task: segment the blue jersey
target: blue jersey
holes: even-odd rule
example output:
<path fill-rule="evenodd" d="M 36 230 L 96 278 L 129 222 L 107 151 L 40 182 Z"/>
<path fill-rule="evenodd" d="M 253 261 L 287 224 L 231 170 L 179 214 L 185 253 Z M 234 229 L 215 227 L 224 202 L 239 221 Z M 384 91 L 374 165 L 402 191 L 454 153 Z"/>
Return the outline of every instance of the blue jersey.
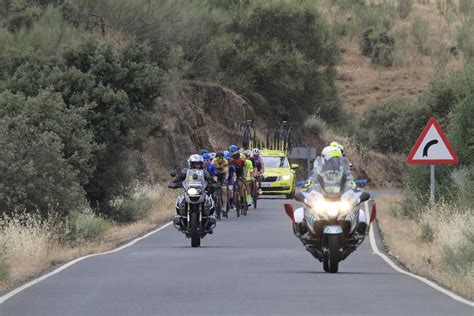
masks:
<path fill-rule="evenodd" d="M 211 177 L 213 177 L 217 176 L 217 169 L 214 163 L 210 162 L 209 166 L 207 167 L 207 171 L 208 171 Z"/>

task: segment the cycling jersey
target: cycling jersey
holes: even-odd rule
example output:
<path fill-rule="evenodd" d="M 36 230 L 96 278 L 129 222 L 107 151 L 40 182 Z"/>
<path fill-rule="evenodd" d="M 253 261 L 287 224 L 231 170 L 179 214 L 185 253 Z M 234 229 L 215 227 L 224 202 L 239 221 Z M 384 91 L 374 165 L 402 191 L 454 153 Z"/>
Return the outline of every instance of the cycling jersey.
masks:
<path fill-rule="evenodd" d="M 251 158 L 255 168 L 256 168 L 258 172 L 261 172 L 263 170 L 264 166 L 264 162 L 262 157 L 261 156 L 255 157 L 255 156 Z"/>
<path fill-rule="evenodd" d="M 216 166 L 217 172 L 218 174 L 227 173 L 228 171 L 228 161 L 225 159 L 214 158 L 212 161 L 215 166 Z"/>
<path fill-rule="evenodd" d="M 254 168 L 254 166 L 251 160 L 249 159 L 248 158 L 245 162 L 244 168 L 245 176 L 245 180 L 250 181 L 252 177 L 252 173 Z"/>
<path fill-rule="evenodd" d="M 231 165 L 234 166 L 237 178 L 241 178 L 243 175 L 243 171 L 246 160 L 246 159 L 241 157 L 237 159 L 233 158 L 231 160 Z"/>
<path fill-rule="evenodd" d="M 215 165 L 213 164 L 215 163 L 209 162 L 209 164 L 206 169 L 209 173 L 211 177 L 215 177 L 217 174 L 217 169 Z"/>

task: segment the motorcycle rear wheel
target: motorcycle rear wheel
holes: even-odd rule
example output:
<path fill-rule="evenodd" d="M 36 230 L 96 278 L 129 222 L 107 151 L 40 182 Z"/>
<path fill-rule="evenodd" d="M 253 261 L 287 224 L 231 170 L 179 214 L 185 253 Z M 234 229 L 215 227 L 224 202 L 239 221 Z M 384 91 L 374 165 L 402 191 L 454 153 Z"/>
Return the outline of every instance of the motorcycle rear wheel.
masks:
<path fill-rule="evenodd" d="M 190 222 L 191 242 L 191 246 L 194 247 L 199 247 L 200 245 L 200 238 L 198 230 L 199 221 L 198 218 L 199 214 L 197 213 L 191 213 L 190 216 Z"/>

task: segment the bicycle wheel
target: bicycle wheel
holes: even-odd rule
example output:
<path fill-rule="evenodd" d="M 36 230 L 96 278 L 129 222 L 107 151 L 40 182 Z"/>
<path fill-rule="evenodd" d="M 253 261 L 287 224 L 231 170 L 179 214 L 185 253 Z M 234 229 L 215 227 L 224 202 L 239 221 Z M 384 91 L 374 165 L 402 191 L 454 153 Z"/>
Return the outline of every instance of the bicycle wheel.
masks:
<path fill-rule="evenodd" d="M 243 186 L 243 190 L 241 195 L 242 207 L 241 211 L 242 215 L 246 216 L 247 215 L 248 207 L 247 194 L 246 185 L 244 182 Z"/>
<path fill-rule="evenodd" d="M 241 203 L 240 199 L 240 195 L 238 183 L 237 184 L 234 189 L 234 202 L 236 210 L 237 216 L 238 217 L 240 217 Z"/>
<path fill-rule="evenodd" d="M 221 189 L 219 188 L 216 192 L 217 196 L 216 197 L 216 206 L 215 204 L 216 212 L 216 216 L 218 220 L 221 220 L 222 201 L 221 193 Z"/>
<path fill-rule="evenodd" d="M 258 181 L 254 178 L 252 184 L 252 191 L 253 205 L 255 210 L 257 207 L 257 202 L 259 197 L 258 188 L 258 184 L 257 186 Z"/>

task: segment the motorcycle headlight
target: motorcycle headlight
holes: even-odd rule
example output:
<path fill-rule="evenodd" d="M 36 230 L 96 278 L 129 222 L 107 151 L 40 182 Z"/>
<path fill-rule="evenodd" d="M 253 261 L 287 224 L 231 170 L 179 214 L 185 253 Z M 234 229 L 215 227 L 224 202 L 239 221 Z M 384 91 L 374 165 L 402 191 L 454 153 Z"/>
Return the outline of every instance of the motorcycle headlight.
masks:
<path fill-rule="evenodd" d="M 291 175 L 283 175 L 282 178 L 282 180 L 290 180 L 291 179 Z"/>
<path fill-rule="evenodd" d="M 195 195 L 199 195 L 200 193 L 198 189 L 194 188 L 190 188 L 187 190 L 187 194 L 191 196 Z"/>
<path fill-rule="evenodd" d="M 341 216 L 345 216 L 346 215 L 351 211 L 352 207 L 351 203 L 348 201 L 341 201 L 339 204 L 339 210 L 341 214 Z"/>
<path fill-rule="evenodd" d="M 327 203 L 327 213 L 329 217 L 334 217 L 338 216 L 339 212 L 339 203 L 337 202 L 333 202 L 331 203 Z"/>

